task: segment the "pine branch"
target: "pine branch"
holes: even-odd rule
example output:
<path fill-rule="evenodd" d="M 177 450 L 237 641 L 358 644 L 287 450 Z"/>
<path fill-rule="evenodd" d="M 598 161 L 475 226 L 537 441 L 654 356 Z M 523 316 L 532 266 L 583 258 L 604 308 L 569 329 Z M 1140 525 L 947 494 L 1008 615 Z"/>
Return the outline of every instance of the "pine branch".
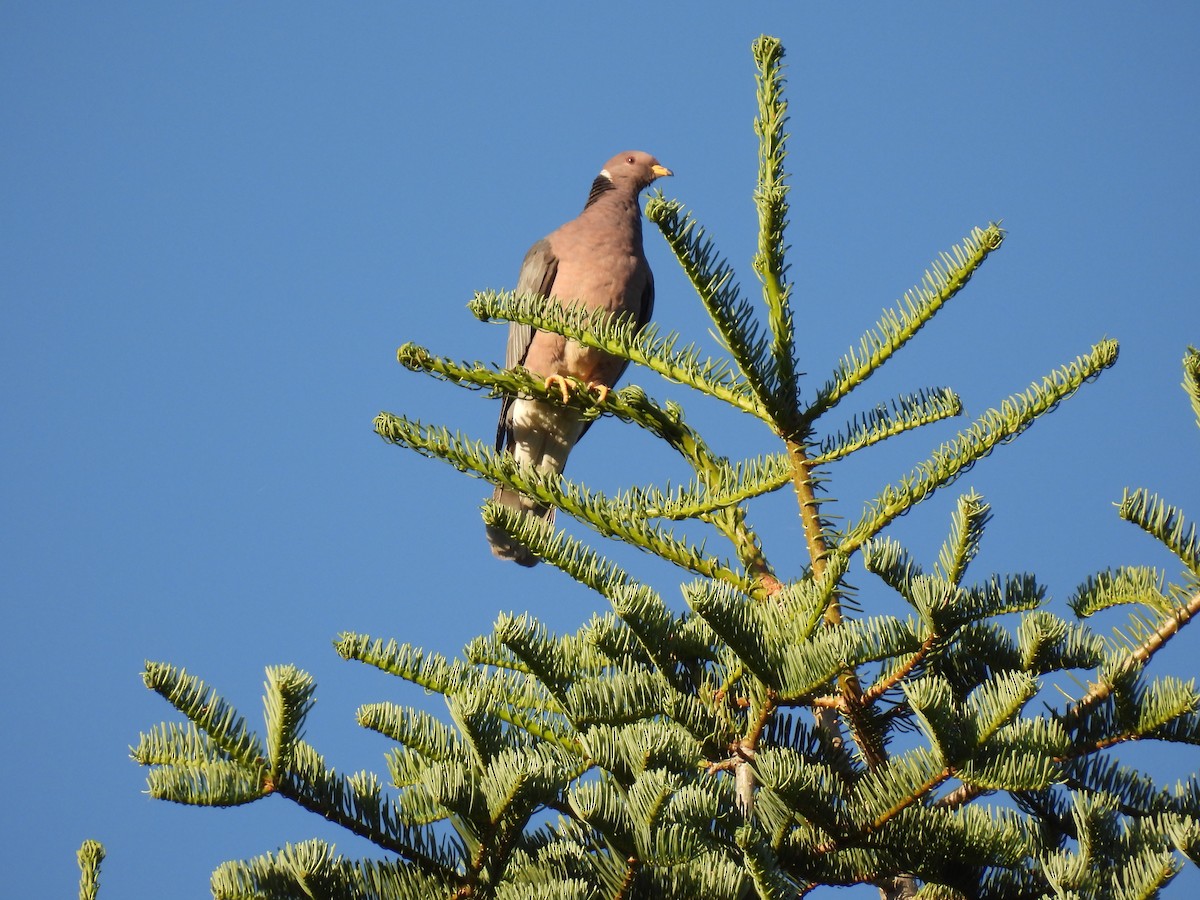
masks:
<path fill-rule="evenodd" d="M 862 545 L 862 560 L 865 568 L 878 576 L 890 587 L 912 604 L 914 580 L 924 577 L 922 569 L 905 548 L 893 539 L 887 538 L 872 538 Z"/>
<path fill-rule="evenodd" d="M 715 475 L 706 478 L 704 483 L 677 487 L 673 492 L 660 489 L 644 489 L 642 496 L 645 515 L 672 520 L 693 519 L 741 505 L 746 501 L 780 489 L 790 483 L 792 476 L 791 462 L 786 454 L 774 454 L 731 463 L 722 460 L 715 470 Z"/>
<path fill-rule="evenodd" d="M 380 848 L 398 855 L 431 874 L 450 875 L 456 862 L 452 854 L 438 844 L 433 832 L 426 828 L 407 824 L 396 804 L 383 794 L 382 786 L 372 773 L 343 776 L 326 767 L 320 755 L 306 742 L 298 741 L 294 747 L 292 767 L 281 778 L 278 787 L 279 793 L 306 809 L 370 841 Z"/>
<path fill-rule="evenodd" d="M 746 598 L 729 586 L 713 582 L 700 581 L 683 585 L 683 593 L 689 605 L 736 654 L 738 662 L 769 687 L 779 687 L 774 681 L 775 669 L 773 656 L 778 649 L 768 635 L 771 612 L 757 604 L 745 602 Z"/>
<path fill-rule="evenodd" d="M 998 672 L 972 692 L 964 704 L 964 712 L 972 723 L 972 737 L 978 749 L 984 748 L 1002 728 L 1011 724 L 1014 718 L 1037 693 L 1040 687 L 1039 681 L 1027 672 Z"/>
<path fill-rule="evenodd" d="M 418 710 L 402 708 L 390 703 L 373 703 L 360 706 L 357 713 L 357 721 L 360 726 L 376 732 L 417 753 L 426 760 L 442 762 L 464 760 L 466 752 L 462 742 L 454 730 L 430 714 Z"/>
<path fill-rule="evenodd" d="M 928 655 L 939 639 L 937 633 L 931 633 L 923 639 L 919 647 L 913 651 L 898 665 L 877 680 L 863 693 L 863 703 L 868 704 L 873 703 L 889 691 L 900 685 L 910 674 L 920 669 Z"/>
<path fill-rule="evenodd" d="M 1139 645 L 1126 654 L 1110 669 L 1111 673 L 1092 686 L 1086 694 L 1064 713 L 1063 720 L 1072 723 L 1079 721 L 1092 707 L 1108 699 L 1112 694 L 1116 683 L 1128 673 L 1142 668 L 1153 656 L 1160 649 L 1200 612 L 1200 589 L 1171 614 Z"/>
<path fill-rule="evenodd" d="M 228 758 L 222 748 L 192 723 L 164 722 L 139 735 L 138 744 L 131 749 L 131 757 L 140 764 L 150 766 L 165 765 L 177 763 L 201 763 L 213 760 L 223 760 Z"/>
<path fill-rule="evenodd" d="M 757 253 L 753 260 L 753 267 L 762 285 L 771 337 L 771 352 L 776 390 L 772 405 L 775 422 L 792 426 L 784 429 L 785 435 L 794 436 L 797 395 L 797 379 L 793 316 L 790 304 L 791 285 L 786 282 L 785 239 L 788 212 L 786 175 L 785 171 L 787 106 L 783 93 L 784 84 L 783 65 L 784 50 L 781 41 L 763 35 L 753 43 L 753 53 L 758 70 L 757 93 L 759 112 L 755 122 L 755 131 L 759 138 L 759 166 L 758 181 L 754 196 L 759 222 Z"/>
<path fill-rule="evenodd" d="M 1200 350 L 1194 347 L 1189 346 L 1183 360 L 1184 378 L 1182 385 L 1189 399 L 1196 421 L 1197 426 L 1200 426 Z"/>
<path fill-rule="evenodd" d="M 577 631 L 580 638 L 589 642 L 610 661 L 626 659 L 644 666 L 653 665 L 652 658 L 640 644 L 638 636 L 613 611 L 602 614 L 593 614 L 592 618 Z M 693 651 L 693 647 L 688 643 L 686 652 Z"/>
<path fill-rule="evenodd" d="M 371 885 L 373 897 L 386 897 L 407 900 L 435 896 L 452 896 L 460 886 L 460 879 L 452 874 L 427 872 L 398 860 L 378 861 L 351 861 L 334 854 L 333 847 L 320 840 L 311 840 L 296 844 L 287 844 L 278 851 L 243 861 L 225 862 L 214 872 L 211 881 L 212 895 L 217 900 L 245 900 L 249 898 L 318 897 L 330 900 L 357 900 L 363 896 L 362 885 Z"/>
<path fill-rule="evenodd" d="M 327 769 L 318 753 L 298 737 L 305 711 L 311 703 L 312 677 L 288 665 L 268 670 L 266 706 L 271 752 L 270 769 L 261 752 L 261 744 L 234 709 L 196 678 L 167 665 L 147 663 L 144 680 L 190 720 L 188 726 L 163 726 L 155 733 L 143 736 L 134 757 L 152 768 L 146 779 L 151 796 L 191 805 L 226 806 L 247 803 L 275 792 L 421 866 L 440 870 L 451 864 L 444 858 L 434 858 L 428 836 L 402 824 L 395 807 L 383 797 L 375 776 L 342 777 Z M 178 756 L 170 758 L 172 747 L 180 751 Z"/>
<path fill-rule="evenodd" d="M 845 806 L 848 788 L 845 772 L 839 770 L 836 760 L 825 761 L 829 754 L 820 741 L 814 739 L 799 749 L 781 746 L 783 742 L 776 740 L 766 742 L 755 754 L 753 765 L 763 788 L 759 804 L 765 816 L 770 816 L 774 802 L 780 801 L 785 815 L 790 818 L 795 810 L 804 810 L 804 817 L 821 828 L 827 838 L 833 835 L 844 836 L 853 830 Z"/>
<path fill-rule="evenodd" d="M 463 658 L 472 665 L 482 670 L 494 669 L 507 671 L 529 676 L 533 674 L 532 670 L 522 662 L 518 656 L 505 647 L 494 633 L 490 635 L 480 635 L 468 641 L 463 651 Z M 604 665 L 602 661 L 603 654 L 589 654 L 578 662 L 580 666 L 591 668 Z"/>
<path fill-rule="evenodd" d="M 976 228 L 958 245 L 945 252 L 926 270 L 922 283 L 905 293 L 899 305 L 886 311 L 876 326 L 861 338 L 857 349 L 852 348 L 839 364 L 832 378 L 821 388 L 814 403 L 804 411 L 804 418 L 811 423 L 834 406 L 848 393 L 867 379 L 913 337 L 952 298 L 962 289 L 991 252 L 999 248 L 1004 238 L 1003 230 L 995 222 L 984 229 Z"/>
<path fill-rule="evenodd" d="M 941 550 L 935 572 L 938 576 L 955 585 L 960 584 L 969 564 L 978 552 L 984 529 L 991 516 L 990 507 L 979 494 L 972 491 L 959 498 L 956 510 L 952 515 L 951 533 Z"/>
<path fill-rule="evenodd" d="M 694 547 L 651 525 L 647 521 L 612 503 L 599 493 L 587 491 L 555 474 L 542 472 L 516 464 L 508 454 L 497 454 L 478 441 L 469 442 L 441 427 L 428 426 L 387 413 L 380 413 L 375 420 L 376 432 L 387 441 L 450 464 L 461 471 L 485 478 L 492 483 L 505 486 L 563 511 L 607 537 L 617 538 L 646 552 L 656 555 L 696 574 L 717 578 L 751 591 L 755 587 L 745 576 L 704 552 L 703 547 Z M 501 512 L 487 513 L 499 524 Z"/>
<path fill-rule="evenodd" d="M 616 790 L 612 774 L 604 774 L 596 781 L 572 785 L 568 793 L 568 802 L 571 813 L 581 821 L 598 833 L 623 856 L 631 857 L 640 852 L 636 841 L 632 839 L 633 824 L 629 806 L 624 800 L 624 790 Z"/>
<path fill-rule="evenodd" d="M 669 483 L 662 487 L 634 488 L 617 495 L 610 501 L 617 515 L 643 520 L 650 519 L 684 520 L 695 519 L 710 524 L 730 541 L 752 587 L 749 592 L 756 597 L 769 595 L 778 583 L 766 558 L 759 537 L 747 524 L 746 510 L 739 503 L 751 496 L 756 488 L 733 482 L 737 476 L 730 475 L 728 461 L 713 456 L 703 445 L 697 444 L 692 451 L 682 450 L 697 473 L 696 482 L 672 489 Z M 724 484 L 728 490 L 712 490 L 711 485 Z M 763 490 L 773 490 L 782 485 L 767 485 Z"/>
<path fill-rule="evenodd" d="M 347 632 L 339 636 L 334 648 L 343 658 L 356 660 L 445 696 L 466 696 L 474 692 L 498 699 L 489 709 L 492 715 L 542 740 L 551 742 L 565 749 L 574 748 L 572 735 L 551 723 L 564 712 L 539 683 L 516 673 L 485 675 L 458 662 L 448 663 L 443 657 L 406 644 L 373 640 L 368 636 Z"/>
<path fill-rule="evenodd" d="M 1163 575 L 1152 567 L 1121 567 L 1115 570 L 1110 569 L 1089 577 L 1076 591 L 1067 604 L 1078 617 L 1088 617 L 1100 611 L 1124 604 L 1139 604 L 1161 613 L 1168 613 L 1173 606 L 1163 590 Z"/>
<path fill-rule="evenodd" d="M 254 766 L 221 758 L 203 761 L 184 761 L 156 766 L 147 773 L 147 794 L 152 797 L 183 805 L 211 807 L 230 807 L 244 805 L 260 800 L 276 790 L 278 783 L 270 778 L 265 765 Z"/>
<path fill-rule="evenodd" d="M 953 589 L 946 583 L 935 578 L 930 580 L 931 592 L 925 596 L 926 603 L 919 608 L 939 629 L 948 634 L 987 617 L 1034 610 L 1043 605 L 1047 597 L 1046 589 L 1031 573 L 1020 573 L 1003 576 L 993 574 L 988 580 L 964 589 Z"/>
<path fill-rule="evenodd" d="M 673 700 L 668 684 L 661 673 L 630 664 L 613 666 L 601 674 L 577 678 L 569 688 L 568 709 L 572 721 L 581 729 L 596 724 L 619 726 L 649 718 L 667 715 L 671 710 Z"/>
<path fill-rule="evenodd" d="M 581 541 L 572 537 L 564 530 L 555 530 L 552 524 L 544 519 L 527 515 L 501 504 L 487 503 L 483 510 L 483 518 L 486 525 L 498 528 L 532 550 L 537 557 L 552 564 L 577 581 L 609 599 L 613 590 L 632 581 L 632 577 L 623 569 Z"/>
<path fill-rule="evenodd" d="M 820 466 L 848 456 L 857 451 L 918 427 L 960 415 L 962 411 L 961 401 L 957 394 L 948 388 L 938 388 L 896 398 L 887 406 L 881 406 L 855 417 L 843 430 L 822 440 L 814 457 L 814 464 Z"/>
<path fill-rule="evenodd" d="M 903 754 L 893 756 L 886 766 L 874 768 L 865 774 L 854 788 L 850 804 L 851 816 L 864 833 L 876 832 L 907 808 L 920 803 L 932 791 L 950 777 L 951 773 L 931 751 L 919 746 Z"/>
<path fill-rule="evenodd" d="M 601 495 L 580 490 L 565 494 L 550 490 L 540 491 L 518 487 L 521 492 L 542 498 L 550 497 L 550 503 L 591 527 L 603 536 L 616 538 L 695 574 L 717 579 L 750 593 L 756 591 L 756 585 L 744 574 L 732 568 L 725 562 L 705 553 L 703 545 L 692 546 L 674 537 L 673 533 L 651 526 L 636 508 L 625 508 L 609 502 Z M 505 512 L 485 507 L 488 518 L 505 528 Z M 514 523 L 513 534 L 519 538 L 526 534 L 524 527 Z M 525 484 L 536 486 L 538 482 L 531 480 Z"/>
<path fill-rule="evenodd" d="M 524 396 L 578 410 L 590 419 L 609 414 L 623 421 L 638 425 L 670 445 L 691 461 L 709 459 L 712 455 L 699 435 L 684 422 L 682 407 L 670 401 L 663 407 L 648 397 L 640 387 L 631 385 L 619 391 L 609 393 L 603 402 L 599 402 L 593 393 L 586 391 L 571 392 L 565 404 L 559 389 L 555 386 L 547 387 L 544 381 L 521 368 L 499 370 L 479 364 L 461 363 L 432 355 L 422 347 L 409 343 L 399 348 L 397 355 L 400 363 L 412 371 L 425 372 L 443 380 L 469 388 L 489 390 L 492 395 Z"/>
<path fill-rule="evenodd" d="M 99 884 L 100 867 L 105 855 L 105 850 L 102 844 L 93 840 L 85 840 L 77 852 L 77 862 L 80 869 L 79 894 L 79 900 L 96 900 Z"/>
<path fill-rule="evenodd" d="M 545 626 L 527 614 L 519 616 L 501 614 L 496 621 L 494 632 L 496 639 L 520 659 L 539 684 L 553 696 L 561 708 L 569 714 L 567 690 L 575 679 L 599 670 L 603 660 L 581 659 L 577 648 L 573 653 L 567 641 L 552 637 Z"/>
<path fill-rule="evenodd" d="M 950 484 L 999 445 L 1010 441 L 1086 383 L 1116 362 L 1117 344 L 1113 341 L 1104 341 L 1094 347 L 1090 353 L 1057 370 L 1022 393 L 1013 395 L 997 409 L 988 410 L 953 440 L 944 444 L 926 461 L 921 463 L 897 485 L 889 485 L 871 502 L 862 518 L 842 536 L 838 546 L 843 553 L 852 553 L 897 517 L 906 513 L 937 490 Z"/>
<path fill-rule="evenodd" d="M 752 397 L 730 398 L 726 401 L 774 426 L 778 419 L 775 401 L 778 391 L 768 339 L 763 333 L 752 304 L 741 296 L 729 265 L 718 256 L 714 246 L 689 212 L 684 212 L 682 204 L 658 194 L 648 201 L 645 212 L 648 219 L 658 226 L 675 254 L 717 328 L 726 349 L 731 353 L 739 369 L 738 384 L 748 384 L 752 392 Z"/>
<path fill-rule="evenodd" d="M 737 831 L 737 841 L 743 852 L 746 868 L 752 880 L 757 896 L 763 900 L 791 900 L 806 894 L 812 885 L 797 883 L 782 867 L 774 849 L 761 833 L 749 822 Z"/>
<path fill-rule="evenodd" d="M 243 765 L 255 766 L 260 764 L 264 756 L 264 751 L 256 736 L 247 729 L 244 719 L 199 678 L 173 666 L 146 661 L 143 677 L 146 686 L 164 698 L 204 733 L 214 749 L 227 758 Z"/>
<path fill-rule="evenodd" d="M 381 640 L 373 640 L 367 635 L 343 631 L 334 644 L 334 649 L 343 659 L 359 661 L 439 694 L 446 695 L 459 691 L 475 673 L 458 663 L 451 664 L 443 656 L 406 643 L 402 644 L 390 639 L 386 644 Z"/>
<path fill-rule="evenodd" d="M 477 362 L 456 362 L 447 358 L 434 356 L 425 348 L 410 341 L 397 349 L 397 361 L 412 372 L 423 372 L 450 383 L 476 389 L 488 389 L 493 396 L 519 393 L 528 384 L 520 378 L 513 378 L 508 370 L 503 370 Z M 549 396 L 557 396 L 561 401 L 561 394 L 557 389 L 550 391 L 543 386 L 543 391 Z M 587 408 L 593 407 L 595 403 L 588 403 Z"/>
<path fill-rule="evenodd" d="M 1180 510 L 1143 488 L 1130 492 L 1127 488 L 1118 507 L 1118 515 L 1142 529 L 1165 545 L 1195 575 L 1200 577 L 1200 537 L 1195 522 L 1189 525 Z"/>
<path fill-rule="evenodd" d="M 1070 669 L 1095 669 L 1104 662 L 1105 639 L 1079 623 L 1065 621 L 1044 610 L 1037 610 L 1024 617 L 1017 629 L 1019 666 L 1022 670 L 1042 674 Z"/>
<path fill-rule="evenodd" d="M 542 521 L 515 512 L 504 506 L 490 505 L 485 510 L 485 520 L 500 527 L 530 547 L 539 557 L 552 563 L 611 601 L 614 611 L 636 636 L 641 648 L 665 676 L 672 677 L 674 673 L 670 660 L 677 644 L 677 637 L 674 632 L 677 622 L 656 592 L 632 579 L 626 572 L 559 530 L 550 537 L 552 529 Z"/>
<path fill-rule="evenodd" d="M 700 741 L 683 726 L 669 719 L 643 720 L 620 729 L 593 726 L 579 736 L 587 758 L 604 771 L 610 773 L 622 784 L 628 784 L 648 770 L 665 769 L 682 772 L 695 769 L 699 759 L 703 758 L 705 749 Z"/>
<path fill-rule="evenodd" d="M 614 611 L 632 632 L 659 672 L 671 679 L 675 674 L 675 656 L 679 652 L 678 641 L 675 634 L 677 619 L 666 606 L 659 594 L 647 586 L 633 584 L 621 586 L 612 592 L 611 600 Z M 679 689 L 683 686 L 673 679 L 675 688 Z"/>
<path fill-rule="evenodd" d="M 732 542 L 738 559 L 753 582 L 752 597 L 761 599 L 772 596 L 782 583 L 776 576 L 773 568 L 768 559 L 758 534 L 749 526 L 747 510 L 742 505 L 704 516 L 704 520 L 711 523 Z"/>
<path fill-rule="evenodd" d="M 1122 900 L 1153 897 L 1177 871 L 1162 835 L 1137 835 L 1134 831 L 1121 828 L 1113 798 L 1085 793 L 1073 793 L 1071 815 L 1077 850 L 1063 849 L 1048 854 L 1041 859 L 1044 875 L 1059 896 L 1087 897 L 1102 896 Z"/>
<path fill-rule="evenodd" d="M 272 783 L 278 781 L 284 771 L 290 768 L 293 748 L 302 735 L 304 719 L 314 703 L 315 681 L 310 675 L 291 666 L 274 666 L 267 669 L 266 692 L 264 698 L 267 741 L 267 758 L 269 766 L 269 777 Z"/>
<path fill-rule="evenodd" d="M 1117 799 L 1119 808 L 1124 814 L 1142 817 L 1184 810 L 1185 803 L 1181 805 L 1182 792 L 1178 790 L 1173 794 L 1160 786 L 1157 781 L 1111 758 L 1094 755 L 1070 760 L 1064 766 L 1065 783 L 1071 788 L 1110 796 Z"/>
<path fill-rule="evenodd" d="M 467 308 L 483 321 L 499 320 L 531 325 L 539 330 L 561 334 L 584 346 L 598 349 L 646 367 L 668 379 L 686 385 L 723 401 L 768 422 L 769 418 L 744 381 L 722 360 L 701 360 L 694 345 L 677 351 L 678 334 L 660 336 L 653 322 L 638 331 L 627 317 L 612 317 L 603 310 L 592 310 L 576 305 L 547 304 L 539 295 L 520 295 L 513 292 L 477 292 Z"/>
<path fill-rule="evenodd" d="M 468 886 L 493 883 L 502 875 L 509 862 L 513 848 L 520 838 L 532 815 L 539 809 L 561 797 L 567 786 L 589 767 L 547 745 L 537 745 L 527 748 L 506 750 L 490 761 L 486 769 L 475 776 L 487 805 L 480 818 L 484 833 L 470 864 L 466 879 Z"/>

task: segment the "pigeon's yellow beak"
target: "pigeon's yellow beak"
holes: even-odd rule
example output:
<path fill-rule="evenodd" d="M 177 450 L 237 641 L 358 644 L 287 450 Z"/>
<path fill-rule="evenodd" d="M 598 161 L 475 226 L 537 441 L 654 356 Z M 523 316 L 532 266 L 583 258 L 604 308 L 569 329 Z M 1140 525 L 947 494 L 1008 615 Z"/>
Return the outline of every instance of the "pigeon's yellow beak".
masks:
<path fill-rule="evenodd" d="M 650 168 L 656 177 L 672 176 L 673 172 L 669 169 L 659 164 L 655 164 Z"/>

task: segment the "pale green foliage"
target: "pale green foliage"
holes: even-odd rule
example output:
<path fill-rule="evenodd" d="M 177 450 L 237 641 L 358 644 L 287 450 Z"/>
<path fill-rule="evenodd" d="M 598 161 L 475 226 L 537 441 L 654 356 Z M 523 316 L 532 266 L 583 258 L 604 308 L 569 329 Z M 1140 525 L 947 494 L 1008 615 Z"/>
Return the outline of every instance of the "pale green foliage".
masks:
<path fill-rule="evenodd" d="M 99 884 L 99 867 L 105 855 L 104 846 L 93 840 L 85 840 L 77 852 L 77 860 L 81 872 L 79 888 L 79 900 L 96 900 Z"/>
<path fill-rule="evenodd" d="M 958 245 L 945 252 L 925 270 L 922 282 L 905 293 L 901 301 L 895 308 L 886 310 L 876 326 L 861 337 L 858 348 L 852 348 L 839 363 L 832 378 L 819 392 L 818 398 L 808 415 L 812 417 L 836 405 L 839 400 L 867 379 L 902 347 L 951 299 L 962 289 L 992 251 L 1000 248 L 1005 234 L 996 223 L 984 228 L 976 228 Z"/>
<path fill-rule="evenodd" d="M 1200 351 L 1193 347 L 1189 346 L 1183 362 L 1184 378 L 1182 385 L 1189 398 L 1196 420 L 1196 424 L 1200 428 Z"/>
<path fill-rule="evenodd" d="M 937 490 L 952 483 L 980 459 L 990 454 L 995 447 L 1013 439 L 1081 386 L 1115 363 L 1117 355 L 1117 343 L 1108 339 L 1096 345 L 1090 353 L 1053 372 L 1040 382 L 1008 398 L 997 408 L 989 409 L 953 439 L 944 443 L 897 483 L 886 486 L 868 508 L 862 519 L 848 530 L 839 544 L 844 553 L 855 549 L 892 521 Z"/>
<path fill-rule="evenodd" d="M 1195 523 L 1189 525 L 1180 511 L 1157 496 L 1144 489 L 1132 491 L 1127 490 L 1118 508 L 1118 514 L 1160 540 L 1174 554 L 1180 558 L 1193 575 L 1200 577 L 1200 538 Z"/>
<path fill-rule="evenodd" d="M 1146 673 L 1152 655 L 1200 611 L 1200 541 L 1179 510 L 1145 491 L 1127 491 L 1119 514 L 1159 539 L 1187 570 L 1179 585 L 1147 566 L 1113 567 L 1086 580 L 1070 603 L 1076 621 L 1047 610 L 1047 590 L 1029 573 L 979 575 L 973 569 L 990 517 L 990 505 L 972 490 L 959 498 L 939 554 L 925 565 L 883 531 L 1116 362 L 1117 344 L 1107 340 L 946 436 L 839 529 L 818 495 L 844 458 L 962 413 L 951 388 L 919 387 L 827 428 L 827 415 L 931 322 L 1004 240 L 997 224 L 975 229 L 937 260 L 807 395 L 799 372 L 820 363 L 821 337 L 795 325 L 801 310 L 786 278 L 787 175 L 782 46 L 765 36 L 753 46 L 758 73 L 758 239 L 752 264 L 762 301 L 746 298 L 706 232 L 680 202 L 656 195 L 646 207 L 710 316 L 722 354 L 711 358 L 685 337 L 508 292 L 480 292 L 469 305 L 478 318 L 533 325 L 619 357 L 743 413 L 781 443 L 776 452 L 730 461 L 673 403 L 658 403 L 636 385 L 612 392 L 602 403 L 585 391 L 564 400 L 527 372 L 443 358 L 408 343 L 397 354 L 405 368 L 463 387 L 560 403 L 671 446 L 688 470 L 681 485 L 631 485 L 607 497 L 567 478 L 530 471 L 483 441 L 385 412 L 374 423 L 382 439 L 535 498 L 597 534 L 670 562 L 687 573 L 678 595 L 665 595 L 576 535 L 497 504 L 485 503 L 482 516 L 608 603 L 573 633 L 554 634 L 531 613 L 502 616 L 455 659 L 391 640 L 346 632 L 336 642 L 337 653 L 447 700 L 443 718 L 387 700 L 360 706 L 357 722 L 387 739 L 387 784 L 373 773 L 339 776 L 302 737 L 314 681 L 291 666 L 268 669 L 262 735 L 199 679 L 167 665 L 147 664 L 145 681 L 185 717 L 150 729 L 133 750 L 155 797 L 196 805 L 232 805 L 279 794 L 375 843 L 382 861 L 344 859 L 322 841 L 297 844 L 217 869 L 211 887 L 218 898 L 280 897 L 675 898 L 793 898 L 818 885 L 874 884 L 889 898 L 1151 897 L 1200 851 L 1200 788 L 1195 781 L 1171 789 L 1121 763 L 1112 748 L 1136 739 L 1200 745 L 1200 698 L 1193 684 Z M 803 546 L 770 547 L 747 523 L 754 499 L 791 484 L 799 500 Z M 1119 605 L 1134 611 L 1130 626 L 1110 639 L 1077 620 Z M 1184 385 L 1200 423 L 1200 355 L 1189 349 Z"/>

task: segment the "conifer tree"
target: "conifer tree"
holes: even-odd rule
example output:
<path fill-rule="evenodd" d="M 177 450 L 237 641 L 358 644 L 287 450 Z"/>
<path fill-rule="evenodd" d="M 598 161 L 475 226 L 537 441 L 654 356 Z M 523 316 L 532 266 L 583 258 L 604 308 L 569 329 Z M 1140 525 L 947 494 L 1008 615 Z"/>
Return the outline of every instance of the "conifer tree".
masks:
<path fill-rule="evenodd" d="M 758 242 L 752 264 L 762 298 L 749 300 L 693 214 L 658 192 L 645 207 L 695 289 L 728 356 L 709 359 L 682 337 L 500 291 L 479 292 L 469 306 L 480 319 L 529 324 L 610 353 L 756 419 L 779 441 L 776 454 L 729 460 L 671 403 L 660 403 L 635 384 L 598 399 L 582 390 L 566 400 L 527 372 L 453 361 L 409 343 L 398 350 L 407 369 L 495 395 L 522 394 L 606 416 L 668 444 L 694 473 L 684 485 L 634 487 L 609 497 L 564 477 L 536 473 L 449 429 L 382 412 L 374 424 L 382 439 L 535 498 L 599 534 L 670 562 L 682 572 L 682 602 L 659 592 L 602 554 L 604 549 L 502 506 L 486 504 L 482 517 L 606 600 L 605 609 L 570 634 L 553 634 L 531 613 L 502 617 L 455 660 L 383 637 L 346 633 L 335 640 L 338 654 L 446 698 L 446 720 L 387 701 L 362 705 L 357 722 L 392 741 L 385 774 L 341 775 L 300 735 L 316 689 L 311 676 L 289 665 L 267 669 L 264 725 L 258 730 L 197 676 L 167 664 L 147 663 L 143 680 L 184 716 L 143 733 L 134 750 L 154 797 L 194 805 L 230 807 L 278 794 L 376 844 L 378 859 L 347 859 L 315 840 L 221 866 L 211 878 L 215 897 L 445 898 L 792 898 L 823 885 L 874 884 L 884 898 L 1152 898 L 1186 864 L 1200 862 L 1200 781 L 1169 787 L 1121 763 L 1114 748 L 1129 740 L 1200 743 L 1200 696 L 1192 683 L 1150 673 L 1152 656 L 1200 611 L 1200 538 L 1178 509 L 1144 490 L 1126 491 L 1118 515 L 1159 539 L 1184 565 L 1178 581 L 1149 567 L 1117 566 L 1088 578 L 1069 601 L 1074 620 L 1048 611 L 1046 589 L 1029 574 L 976 576 L 971 567 L 989 523 L 989 502 L 971 490 L 959 497 L 937 560 L 919 560 L 885 532 L 890 524 L 1015 437 L 1117 361 L 1117 344 L 1107 339 L 975 418 L 838 526 L 823 510 L 823 488 L 840 461 L 890 438 L 961 414 L 960 398 L 948 388 L 926 386 L 847 419 L 844 402 L 958 294 L 1005 238 L 998 224 L 979 227 L 939 257 L 817 385 L 800 372 L 826 363 L 797 339 L 784 231 L 788 218 L 783 48 L 766 36 L 757 40 Z M 796 493 L 805 546 L 769 551 L 747 518 L 755 498 L 789 487 Z M 1133 606 L 1130 626 L 1114 638 L 1095 633 L 1082 619 L 1121 603 Z M 1184 386 L 1200 426 L 1200 351 L 1187 349 Z M 900 599 L 907 614 L 882 614 L 885 593 Z M 1086 684 L 1062 701 L 1041 689 Z M 870 582 L 850 588 L 851 567 L 865 567 Z M 718 534 L 722 552 L 696 541 L 699 532 Z M 87 855 L 93 896 L 98 847 Z"/>

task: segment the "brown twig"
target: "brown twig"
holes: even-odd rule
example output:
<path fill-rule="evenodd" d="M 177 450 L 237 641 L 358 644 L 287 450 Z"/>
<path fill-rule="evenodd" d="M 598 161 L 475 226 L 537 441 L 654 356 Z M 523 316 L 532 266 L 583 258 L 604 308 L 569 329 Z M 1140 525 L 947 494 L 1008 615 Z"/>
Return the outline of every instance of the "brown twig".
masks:
<path fill-rule="evenodd" d="M 1174 610 L 1162 624 L 1138 647 L 1134 648 L 1118 668 L 1116 674 L 1122 674 L 1137 666 L 1144 666 L 1152 657 L 1159 650 L 1200 612 L 1200 591 L 1196 591 L 1186 603 Z M 1114 687 L 1113 680 L 1109 679 L 1093 685 L 1086 694 L 1062 715 L 1064 720 L 1069 723 L 1078 719 L 1092 706 L 1105 700 L 1111 695 Z"/>
<path fill-rule="evenodd" d="M 882 813 L 864 828 L 853 834 L 851 838 L 856 841 L 867 835 L 877 832 L 903 811 L 918 802 L 927 794 L 955 775 L 956 770 L 949 766 L 934 775 L 895 805 Z M 849 841 L 834 838 L 817 847 L 815 852 L 819 854 L 830 853 L 849 843 Z"/>
<path fill-rule="evenodd" d="M 868 689 L 863 693 L 863 703 L 869 703 L 873 702 L 894 687 L 916 667 L 926 657 L 938 638 L 937 634 L 931 634 L 913 654 L 905 664 L 885 679 L 878 680 Z"/>

